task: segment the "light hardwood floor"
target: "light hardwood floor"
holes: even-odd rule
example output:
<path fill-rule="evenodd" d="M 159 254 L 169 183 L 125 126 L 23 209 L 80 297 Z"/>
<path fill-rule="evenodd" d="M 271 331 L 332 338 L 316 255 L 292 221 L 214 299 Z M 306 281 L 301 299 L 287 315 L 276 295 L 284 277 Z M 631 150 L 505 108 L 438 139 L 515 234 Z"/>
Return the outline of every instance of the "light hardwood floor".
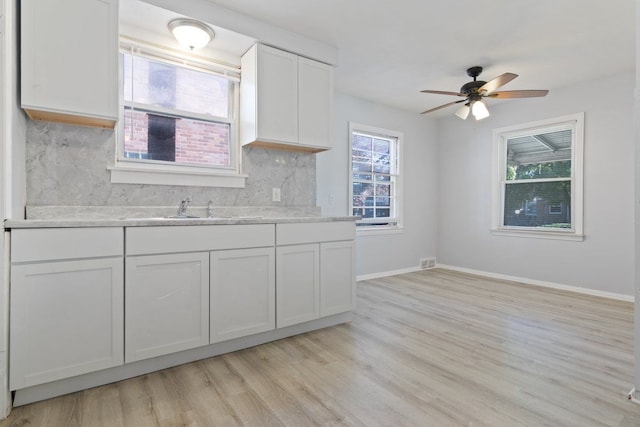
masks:
<path fill-rule="evenodd" d="M 296 426 L 532 426 L 640 426 L 640 407 L 625 398 L 632 385 L 633 306 L 629 303 L 552 290 L 436 269 L 358 283 L 358 308 L 353 322 L 268 344 L 18 408 L 0 426 Z"/>

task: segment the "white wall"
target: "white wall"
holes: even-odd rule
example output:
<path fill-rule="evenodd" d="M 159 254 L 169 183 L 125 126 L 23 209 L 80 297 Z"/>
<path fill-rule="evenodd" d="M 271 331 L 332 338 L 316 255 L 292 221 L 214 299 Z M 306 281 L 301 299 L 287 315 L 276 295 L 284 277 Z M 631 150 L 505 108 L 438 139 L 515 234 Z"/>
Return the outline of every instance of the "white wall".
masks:
<path fill-rule="evenodd" d="M 440 177 L 438 262 L 458 267 L 626 295 L 634 294 L 634 161 L 633 116 L 635 75 L 631 72 L 552 92 L 546 98 L 490 102 L 491 117 L 479 122 L 469 119 L 465 122 L 453 116 L 439 121 L 439 171 Z M 583 242 L 563 241 L 490 235 L 491 215 L 492 129 L 580 112 L 585 111 L 584 216 L 584 230 L 586 238 Z"/>
<path fill-rule="evenodd" d="M 403 231 L 395 234 L 368 236 L 358 236 L 356 241 L 357 275 L 362 276 L 417 268 L 420 258 L 436 257 L 438 181 L 438 152 L 436 136 L 436 123 L 433 119 L 413 113 L 401 111 L 339 93 L 335 94 L 335 128 L 333 150 L 318 154 L 316 158 L 317 180 L 317 203 L 322 209 L 322 215 L 348 215 L 349 134 L 348 127 L 349 121 L 402 132 L 404 136 L 404 173 L 403 192 L 404 198 Z"/>

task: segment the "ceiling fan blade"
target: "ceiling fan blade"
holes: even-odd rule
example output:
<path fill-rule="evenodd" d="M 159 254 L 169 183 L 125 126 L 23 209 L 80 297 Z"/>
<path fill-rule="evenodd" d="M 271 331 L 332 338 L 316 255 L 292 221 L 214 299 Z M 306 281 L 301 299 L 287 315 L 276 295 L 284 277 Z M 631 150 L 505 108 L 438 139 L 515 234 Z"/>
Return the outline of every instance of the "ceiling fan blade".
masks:
<path fill-rule="evenodd" d="M 425 93 L 439 94 L 446 95 L 450 95 L 457 96 L 466 97 L 467 95 L 460 93 L 447 91 L 429 90 L 423 90 L 420 92 Z"/>
<path fill-rule="evenodd" d="M 548 90 L 515 90 L 513 91 L 503 91 L 491 93 L 485 96 L 492 98 L 504 99 L 513 98 L 519 98 L 542 97 L 548 95 Z"/>
<path fill-rule="evenodd" d="M 486 83 L 479 88 L 478 87 L 478 92 L 482 92 L 491 93 L 500 87 L 508 83 L 519 76 L 513 73 L 505 73 L 501 75 Z"/>
<path fill-rule="evenodd" d="M 460 100 L 452 102 L 433 108 L 422 112 L 421 114 L 424 114 L 436 111 L 449 106 L 463 102 L 464 102 L 468 99 L 462 99 L 464 100 Z"/>

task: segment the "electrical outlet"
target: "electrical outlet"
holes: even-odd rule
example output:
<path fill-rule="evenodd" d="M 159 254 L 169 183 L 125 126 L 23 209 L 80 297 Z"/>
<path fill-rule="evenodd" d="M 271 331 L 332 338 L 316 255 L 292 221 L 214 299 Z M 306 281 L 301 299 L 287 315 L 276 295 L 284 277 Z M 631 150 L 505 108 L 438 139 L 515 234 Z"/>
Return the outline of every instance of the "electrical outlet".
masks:
<path fill-rule="evenodd" d="M 329 194 L 329 205 L 334 205 L 335 203 L 335 195 L 331 194 L 330 196 Z"/>
<path fill-rule="evenodd" d="M 272 201 L 275 202 L 280 202 L 281 200 L 281 189 L 277 187 L 273 187 L 275 188 L 272 188 Z"/>

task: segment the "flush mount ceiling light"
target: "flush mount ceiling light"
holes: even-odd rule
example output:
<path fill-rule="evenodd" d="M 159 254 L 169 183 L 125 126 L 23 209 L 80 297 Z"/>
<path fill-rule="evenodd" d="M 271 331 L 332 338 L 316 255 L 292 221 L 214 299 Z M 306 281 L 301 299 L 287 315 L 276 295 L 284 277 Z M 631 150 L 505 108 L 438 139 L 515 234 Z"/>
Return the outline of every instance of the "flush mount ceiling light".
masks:
<path fill-rule="evenodd" d="M 168 24 L 168 28 L 179 43 L 183 46 L 191 50 L 199 49 L 205 46 L 213 39 L 215 35 L 212 29 L 204 23 L 191 19 L 185 18 L 173 19 Z"/>

